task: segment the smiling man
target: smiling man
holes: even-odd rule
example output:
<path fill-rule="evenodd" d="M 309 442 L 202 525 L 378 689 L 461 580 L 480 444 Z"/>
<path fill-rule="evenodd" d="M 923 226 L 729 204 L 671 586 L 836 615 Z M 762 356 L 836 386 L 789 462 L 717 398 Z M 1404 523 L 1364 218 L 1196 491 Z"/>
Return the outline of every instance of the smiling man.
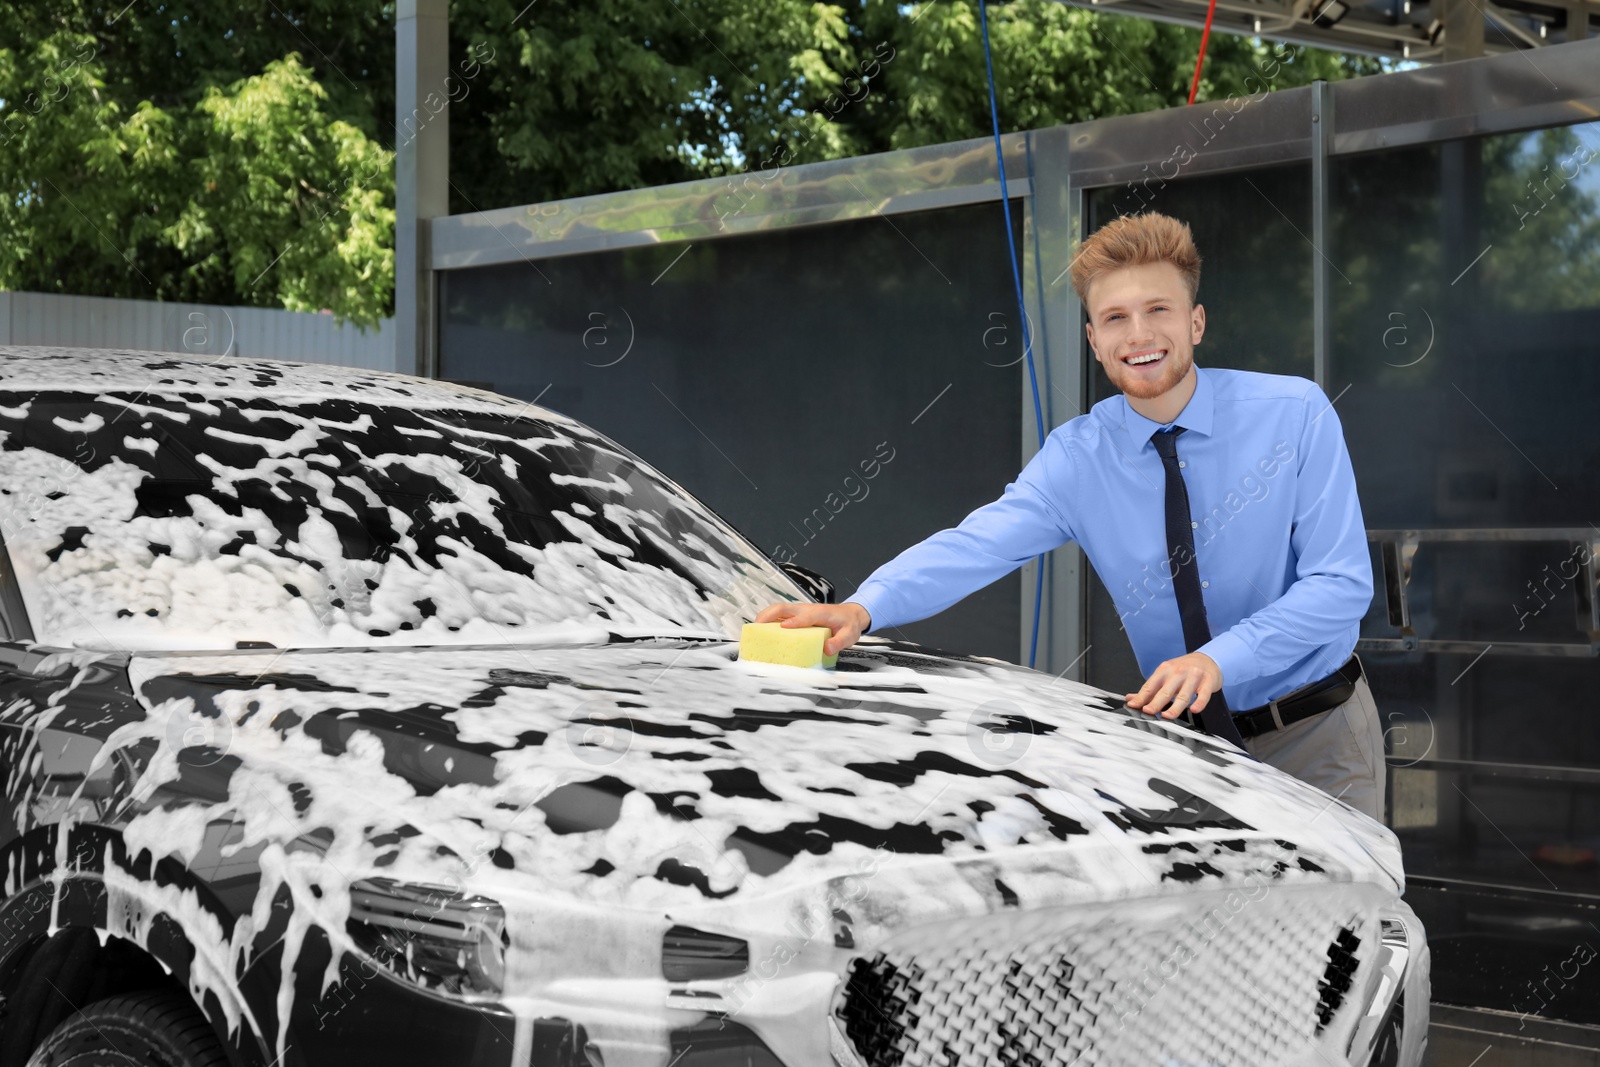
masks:
<path fill-rule="evenodd" d="M 1319 386 L 1303 378 L 1197 367 L 1192 354 L 1205 333 L 1206 311 L 1196 302 L 1201 263 L 1188 226 L 1163 214 L 1121 216 L 1091 236 L 1073 263 L 1072 282 L 1089 314 L 1088 341 L 1110 381 L 1121 393 L 1056 429 L 1003 495 L 876 569 L 848 602 L 836 605 L 773 604 L 757 620 L 830 627 L 827 654 L 853 644 L 862 633 L 916 621 L 939 612 L 1040 554 L 1072 540 L 1080 544 L 1113 598 L 1146 680 L 1127 705 L 1146 714 L 1185 718 L 1378 819 L 1383 813 L 1382 730 L 1368 684 L 1352 651 L 1373 591 L 1370 560 L 1351 463 L 1333 406 Z"/>

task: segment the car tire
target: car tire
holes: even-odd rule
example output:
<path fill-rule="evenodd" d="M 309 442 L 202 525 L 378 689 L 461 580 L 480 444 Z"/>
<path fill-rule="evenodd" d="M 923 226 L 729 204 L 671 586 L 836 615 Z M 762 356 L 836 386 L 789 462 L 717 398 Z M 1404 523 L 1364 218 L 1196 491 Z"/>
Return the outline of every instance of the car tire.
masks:
<path fill-rule="evenodd" d="M 53 1029 L 28 1060 L 28 1067 L 172 1067 L 225 1067 L 228 1057 L 205 1018 L 186 994 L 173 992 L 147 992 L 106 998 L 83 1007 Z"/>

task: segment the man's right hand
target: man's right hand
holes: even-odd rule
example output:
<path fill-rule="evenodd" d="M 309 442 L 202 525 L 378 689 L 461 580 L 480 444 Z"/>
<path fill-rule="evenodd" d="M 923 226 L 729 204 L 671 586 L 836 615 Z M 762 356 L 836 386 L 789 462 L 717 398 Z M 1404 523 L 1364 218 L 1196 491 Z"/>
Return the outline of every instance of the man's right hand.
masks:
<path fill-rule="evenodd" d="M 754 621 L 759 623 L 780 622 L 786 628 L 821 626 L 831 629 L 831 636 L 824 644 L 822 654 L 832 656 L 854 644 L 871 626 L 870 614 L 862 605 L 852 602 L 841 604 L 821 604 L 781 602 L 769 605 L 760 612 Z"/>

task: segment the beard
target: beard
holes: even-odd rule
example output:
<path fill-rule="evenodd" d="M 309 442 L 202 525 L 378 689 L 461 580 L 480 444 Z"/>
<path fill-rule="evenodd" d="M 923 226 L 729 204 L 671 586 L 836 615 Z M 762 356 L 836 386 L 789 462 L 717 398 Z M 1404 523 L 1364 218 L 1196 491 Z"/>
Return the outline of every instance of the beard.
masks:
<path fill-rule="evenodd" d="M 1140 399 L 1152 399 L 1164 394 L 1179 384 L 1188 372 L 1193 363 L 1192 352 L 1179 356 L 1169 351 L 1161 375 L 1153 379 L 1140 378 L 1130 374 L 1120 374 L 1113 384 L 1127 396 Z"/>

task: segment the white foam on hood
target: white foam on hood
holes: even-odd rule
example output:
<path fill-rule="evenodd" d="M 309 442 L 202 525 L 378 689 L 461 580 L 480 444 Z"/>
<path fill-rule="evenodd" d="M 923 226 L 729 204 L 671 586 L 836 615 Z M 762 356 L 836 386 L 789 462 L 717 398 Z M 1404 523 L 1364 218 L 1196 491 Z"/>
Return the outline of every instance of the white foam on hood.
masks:
<path fill-rule="evenodd" d="M 162 679 L 232 674 L 236 687 L 216 691 L 221 721 L 200 716 L 189 697 L 149 704 L 149 718 L 118 730 L 106 749 L 144 738 L 160 746 L 138 787 L 149 798 L 180 773 L 172 739 L 206 722 L 238 763 L 225 802 L 139 815 L 127 826 L 130 845 L 184 861 L 194 855 L 204 826 L 236 825 L 236 849 L 260 848 L 263 877 L 253 912 L 216 951 L 241 964 L 280 887 L 294 900 L 277 1011 L 287 1019 L 297 950 L 312 925 L 345 950 L 350 885 L 370 877 L 453 887 L 503 903 L 511 937 L 504 1002 L 522 1019 L 574 1016 L 585 978 L 629 978 L 665 997 L 658 949 L 667 926 L 711 915 L 713 927 L 774 932 L 799 908 L 819 909 L 825 887 L 865 869 L 875 872 L 862 920 L 866 931 L 997 907 L 992 881 L 1000 872 L 1025 907 L 1141 897 L 1182 890 L 1169 876 L 1175 862 L 1205 859 L 1223 885 L 1257 878 L 1275 856 L 1282 883 L 1339 880 L 1395 887 L 1372 857 L 1398 855 L 1390 832 L 1311 788 L 1207 739 L 1188 741 L 1220 755 L 1221 766 L 1195 758 L 1172 725 L 1148 733 L 1095 706 L 1097 690 L 998 665 L 965 662 L 916 671 L 917 657 L 886 657 L 861 647 L 846 654 L 863 672 L 757 670 L 733 660 L 731 644 L 695 647 L 521 648 L 136 656 L 129 670 L 140 692 Z M 901 853 L 843 840 L 761 875 L 727 839 L 737 831 L 771 833 L 832 818 L 882 832 L 901 825 L 947 835 L 939 854 Z M 385 764 L 386 745 L 419 750 L 423 742 L 388 732 L 383 715 L 436 715 L 440 736 L 419 759 L 443 778 L 478 745 L 493 746 L 492 783 L 460 780 L 427 795 Z M 1125 807 L 1159 811 L 1175 805 L 1151 779 L 1210 802 L 1253 828 L 1148 834 L 1120 829 L 1112 815 Z M 626 785 L 613 822 L 586 832 L 556 832 L 539 804 L 560 790 L 610 778 Z M 998 709 L 1045 726 L 1005 763 L 986 763 L 971 729 Z M 313 715 L 367 709 L 339 753 L 331 754 L 303 726 Z M 924 759 L 943 756 L 908 785 L 885 781 L 863 765 Z M 634 1004 L 632 1022 L 589 1017 L 591 1034 L 623 1034 L 655 1017 Z M 704 874 L 704 889 L 663 879 L 663 865 L 680 864 Z M 718 791 L 715 775 L 753 770 L 757 787 Z M 1196 843 L 1199 854 L 1146 852 L 1145 843 L 1176 838 Z M 677 796 L 696 817 L 675 817 L 648 794 Z M 1049 816 L 1076 820 L 1088 832 L 1056 838 Z M 1257 843 L 1243 852 L 1215 842 L 1245 837 Z M 1293 867 L 1296 856 L 1315 857 L 1320 873 Z M 621 724 L 608 745 L 596 744 L 608 723 Z M 318 688 L 295 688 L 292 676 L 315 678 Z"/>

